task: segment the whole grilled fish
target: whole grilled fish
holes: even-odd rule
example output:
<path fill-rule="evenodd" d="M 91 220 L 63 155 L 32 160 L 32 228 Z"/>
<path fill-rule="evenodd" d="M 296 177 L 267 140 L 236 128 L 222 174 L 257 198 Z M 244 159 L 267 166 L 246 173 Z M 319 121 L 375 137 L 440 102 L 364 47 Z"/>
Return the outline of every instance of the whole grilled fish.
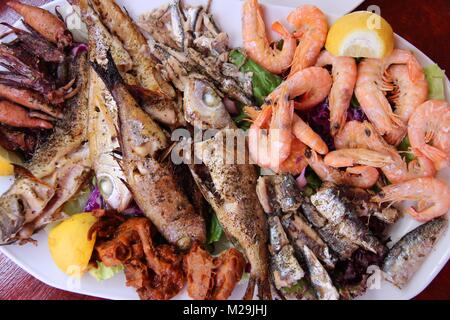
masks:
<path fill-rule="evenodd" d="M 98 185 L 107 204 L 115 210 L 122 211 L 128 207 L 132 199 L 132 195 L 123 181 L 125 178 L 122 170 L 113 153 L 120 149 L 118 138 L 118 113 L 117 106 L 112 96 L 94 70 L 91 67 L 89 85 L 89 110 L 88 129 L 90 156 Z M 112 56 L 118 64 L 118 68 L 124 73 L 130 71 L 132 66 L 131 58 L 118 39 L 109 33 L 92 8 L 88 5 L 87 0 L 80 0 L 79 5 L 83 20 L 87 26 L 89 38 L 89 55 L 91 61 L 97 61 L 106 64 L 106 49 L 111 48 Z"/>
<path fill-rule="evenodd" d="M 120 143 L 122 151 L 121 166 L 124 172 L 128 186 L 132 193 L 137 204 L 152 221 L 161 233 L 170 243 L 175 244 L 182 249 L 188 249 L 194 241 L 204 242 L 206 237 L 205 224 L 203 217 L 195 212 L 190 202 L 181 190 L 173 176 L 173 171 L 170 164 L 158 161 L 158 157 L 169 145 L 166 135 L 158 125 L 142 110 L 128 91 L 109 51 L 107 55 L 108 64 L 104 67 L 95 62 L 92 65 L 109 89 L 117 104 L 119 116 Z"/>
<path fill-rule="evenodd" d="M 90 164 L 87 145 L 87 99 L 88 65 L 86 55 L 81 55 L 75 60 L 70 72 L 71 76 L 76 77 L 79 93 L 74 97 L 66 102 L 67 113 L 64 118 L 56 123 L 54 131 L 45 143 L 38 148 L 30 161 L 24 165 L 26 169 L 18 170 L 15 182 L 7 192 L 0 197 L 0 245 L 10 243 L 19 240 L 28 240 L 35 231 L 40 229 L 47 224 L 60 219 L 64 217 L 64 213 L 60 210 L 64 203 L 74 196 L 88 177 L 90 173 Z"/>
<path fill-rule="evenodd" d="M 339 294 L 337 290 L 334 286 L 330 277 L 326 271 L 312 251 L 305 245 L 302 249 L 303 253 L 303 257 L 307 266 L 310 280 L 316 292 L 317 296 L 319 300 L 339 300 Z"/>
<path fill-rule="evenodd" d="M 175 98 L 175 92 L 171 85 L 163 80 L 160 75 L 153 60 L 149 55 L 147 43 L 145 38 L 134 23 L 129 15 L 124 12 L 114 0 L 91 0 L 92 5 L 100 17 L 104 25 L 108 28 L 110 32 L 118 37 L 131 56 L 133 64 L 133 69 L 137 76 L 138 81 L 143 88 L 152 92 L 156 92 L 160 94 L 171 98 Z"/>
<path fill-rule="evenodd" d="M 355 244 L 348 239 L 344 236 L 339 233 L 337 228 L 331 224 L 329 224 L 327 219 L 323 217 L 311 203 L 308 198 L 304 198 L 301 207 L 301 212 L 306 219 L 311 223 L 325 243 L 337 254 L 340 260 L 346 260 L 350 258 L 354 252 L 358 249 L 358 245 Z"/>
<path fill-rule="evenodd" d="M 275 286 L 279 290 L 292 287 L 294 285 L 304 277 L 304 272 L 295 256 L 293 247 L 291 246 L 278 216 L 268 217 L 270 239 L 270 243 L 271 267 L 271 271 Z"/>
<path fill-rule="evenodd" d="M 431 252 L 438 241 L 447 229 L 448 221 L 444 216 L 421 225 L 404 236 L 393 246 L 387 255 L 383 263 L 382 269 L 386 274 L 388 280 L 401 289 L 405 286 L 413 275 L 420 267 L 426 258 Z"/>
<path fill-rule="evenodd" d="M 328 224 L 332 225 L 338 233 L 364 249 L 380 255 L 385 252 L 386 248 L 371 232 L 359 219 L 340 196 L 338 188 L 331 185 L 324 185 L 317 193 L 311 196 L 311 201 L 321 215 L 328 220 Z"/>
<path fill-rule="evenodd" d="M 303 218 L 296 214 L 290 214 L 282 216 L 282 223 L 297 252 L 301 252 L 304 245 L 308 246 L 321 261 L 330 269 L 334 269 L 337 258 L 330 252 L 328 245 L 324 242 L 316 231 L 311 227 L 308 224 Z"/>
<path fill-rule="evenodd" d="M 251 270 L 249 283 L 244 299 L 253 299 L 255 281 L 258 285 L 258 294 L 261 299 L 270 299 L 271 295 L 270 290 L 268 270 L 268 242 L 266 217 L 256 195 L 257 172 L 253 165 L 244 164 L 240 165 L 227 163 L 231 153 L 236 151 L 236 147 L 232 150 L 226 147 L 225 138 L 227 134 L 233 135 L 234 131 L 230 129 L 220 130 L 212 139 L 195 144 L 195 155 L 202 160 L 204 165 L 191 165 L 190 167 L 193 175 L 204 196 L 215 211 L 219 221 L 230 240 L 240 245 L 244 251 L 251 265 Z"/>

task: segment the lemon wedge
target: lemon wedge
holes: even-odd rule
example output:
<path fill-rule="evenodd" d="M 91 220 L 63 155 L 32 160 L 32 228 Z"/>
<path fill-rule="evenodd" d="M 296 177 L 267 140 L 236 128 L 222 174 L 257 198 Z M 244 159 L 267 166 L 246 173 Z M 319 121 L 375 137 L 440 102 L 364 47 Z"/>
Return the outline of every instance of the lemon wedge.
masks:
<path fill-rule="evenodd" d="M 22 162 L 21 158 L 16 154 L 7 150 L 0 146 L 0 176 L 8 176 L 13 175 L 14 171 L 14 169 L 12 163 L 19 164 L 23 163 Z"/>
<path fill-rule="evenodd" d="M 52 258 L 59 269 L 70 276 L 79 277 L 87 270 L 90 259 L 93 252 L 96 239 L 96 234 L 94 233 L 91 239 L 88 239 L 89 230 L 98 219 L 90 212 L 77 214 L 72 216 L 55 227 L 50 232 L 48 238 L 48 244 Z"/>
<path fill-rule="evenodd" d="M 336 56 L 349 56 L 357 58 L 363 57 L 368 58 L 383 58 L 390 54 L 394 48 L 394 35 L 393 30 L 387 21 L 380 16 L 374 13 L 366 11 L 358 11 L 344 16 L 337 20 L 332 26 L 329 31 L 325 47 L 331 53 Z"/>

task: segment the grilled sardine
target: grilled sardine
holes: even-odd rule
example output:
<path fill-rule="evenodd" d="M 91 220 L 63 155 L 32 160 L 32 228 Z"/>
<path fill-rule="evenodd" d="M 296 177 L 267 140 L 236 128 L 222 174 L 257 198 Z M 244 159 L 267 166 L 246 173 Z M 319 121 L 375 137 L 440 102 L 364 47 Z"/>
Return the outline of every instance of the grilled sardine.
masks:
<path fill-rule="evenodd" d="M 405 235 L 391 248 L 384 261 L 382 269 L 387 275 L 388 280 L 398 287 L 403 288 L 408 282 L 413 275 L 420 267 L 424 261 L 431 252 L 438 241 L 447 229 L 448 221 L 445 216 L 431 221 L 420 226 Z"/>
<path fill-rule="evenodd" d="M 344 200 L 342 200 L 339 194 L 339 190 L 335 187 L 330 185 L 325 185 L 315 194 L 311 196 L 311 201 L 321 215 L 328 220 L 328 224 L 332 225 L 338 233 L 364 249 L 365 249 L 374 253 L 380 254 L 386 251 L 386 248 L 370 231 L 358 218 L 354 212 L 347 206 Z"/>

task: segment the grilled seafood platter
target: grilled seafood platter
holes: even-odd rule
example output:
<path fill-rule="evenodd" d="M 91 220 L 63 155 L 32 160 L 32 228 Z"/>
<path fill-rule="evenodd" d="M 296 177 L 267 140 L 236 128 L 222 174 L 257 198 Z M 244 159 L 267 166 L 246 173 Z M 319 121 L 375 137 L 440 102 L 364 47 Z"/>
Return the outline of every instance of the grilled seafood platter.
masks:
<path fill-rule="evenodd" d="M 0 198 L 0 250 L 42 281 L 63 289 L 110 298 L 139 298 L 144 300 L 193 299 L 199 300 L 252 299 L 272 300 L 409 299 L 424 289 L 450 258 L 448 223 L 450 204 L 450 106 L 447 99 L 448 82 L 442 69 L 394 34 L 387 21 L 372 13 L 358 12 L 336 19 L 312 4 L 291 8 L 261 5 L 257 0 L 231 1 L 155 1 L 147 3 L 109 0 L 72 0 L 38 8 L 13 0 L 6 4 L 23 18 L 13 26 L 5 23 L 0 45 L 0 172 L 14 177 Z M 343 21 L 362 19 L 381 19 L 379 31 L 356 29 L 360 39 L 339 29 Z M 383 32 L 381 43 L 360 47 L 375 32 Z M 46 270 L 28 265 L 25 259 L 46 260 Z M 238 19 L 226 12 L 240 12 Z"/>

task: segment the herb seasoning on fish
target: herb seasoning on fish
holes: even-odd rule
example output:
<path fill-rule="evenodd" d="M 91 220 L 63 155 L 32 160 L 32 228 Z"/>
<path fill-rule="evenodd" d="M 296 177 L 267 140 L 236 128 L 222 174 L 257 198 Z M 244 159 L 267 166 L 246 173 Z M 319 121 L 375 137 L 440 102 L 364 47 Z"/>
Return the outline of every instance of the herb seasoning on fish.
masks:
<path fill-rule="evenodd" d="M 168 163 L 157 162 L 157 156 L 169 146 L 166 136 L 162 130 L 138 105 L 127 89 L 108 50 L 106 69 L 96 62 L 92 64 L 94 68 L 110 90 L 118 106 L 119 116 L 120 143 L 122 152 L 121 166 L 125 174 L 127 183 L 138 205 L 168 241 L 182 249 L 187 249 L 196 241 L 203 243 L 206 237 L 205 223 L 202 216 L 194 212 L 192 205 L 177 184 L 173 176 L 173 171 Z"/>

